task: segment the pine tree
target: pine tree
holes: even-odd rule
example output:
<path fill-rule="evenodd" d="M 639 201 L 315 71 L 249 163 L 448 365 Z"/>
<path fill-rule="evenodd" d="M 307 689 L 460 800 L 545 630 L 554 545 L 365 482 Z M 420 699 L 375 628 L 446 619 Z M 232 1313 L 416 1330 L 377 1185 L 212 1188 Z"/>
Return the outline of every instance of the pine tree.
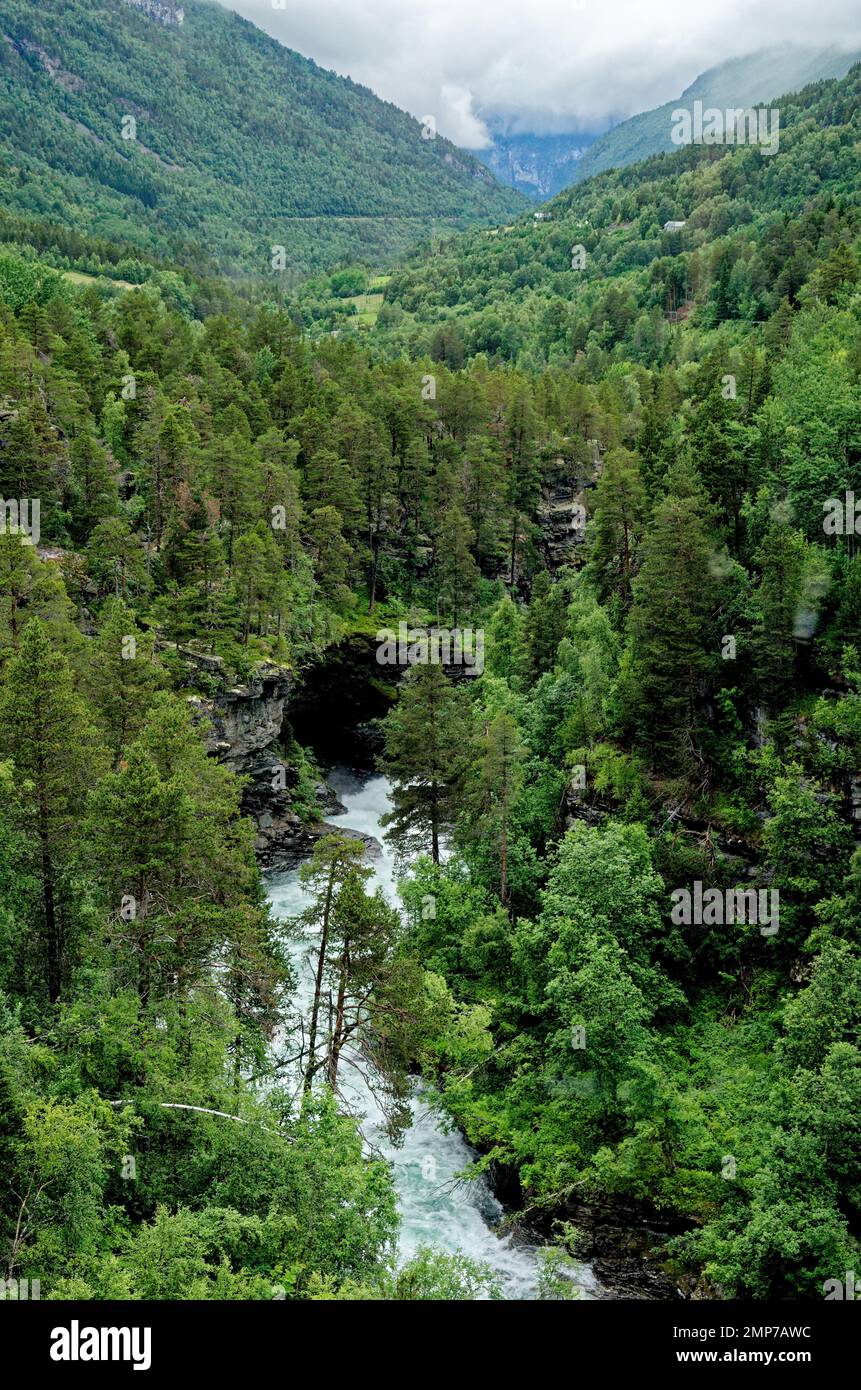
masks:
<path fill-rule="evenodd" d="M 300 880 L 304 889 L 312 895 L 312 902 L 299 919 L 301 927 L 311 927 L 318 935 L 314 976 L 314 990 L 311 1003 L 307 1044 L 304 1049 L 304 1092 L 309 1094 L 315 1076 L 326 1061 L 318 1057 L 318 1036 L 324 980 L 327 965 L 335 902 L 339 890 L 351 874 L 370 876 L 360 866 L 363 850 L 362 844 L 337 834 L 323 836 L 317 840 L 311 858 L 300 870 Z"/>
<path fill-rule="evenodd" d="M 750 421 L 769 394 L 770 386 L 770 378 L 768 358 L 759 348 L 757 335 L 752 333 L 742 350 L 738 380 L 738 396 L 745 422 Z"/>
<path fill-rule="evenodd" d="M 329 942 L 330 961 L 329 972 L 335 994 L 335 1006 L 332 1014 L 326 1062 L 327 1081 L 333 1091 L 336 1086 L 340 1061 L 345 1047 L 350 1041 L 361 1042 L 363 1031 L 372 1016 L 374 995 L 391 971 L 392 953 L 400 933 L 400 916 L 386 901 L 381 889 L 369 895 L 365 888 L 371 871 L 358 867 L 348 874 L 338 891 L 334 904 Z"/>
<path fill-rule="evenodd" d="M 244 522 L 252 519 L 249 500 L 253 494 L 251 480 L 260 466 L 247 439 L 238 430 L 228 435 L 219 434 L 208 447 L 205 471 L 208 489 L 218 501 L 220 510 L 220 528 L 225 535 L 228 572 L 232 572 L 234 538 Z M 259 518 L 259 504 L 255 498 L 254 519 Z M 156 527 L 156 538 L 161 534 Z"/>
<path fill-rule="evenodd" d="M 348 586 L 351 568 L 352 552 L 344 536 L 342 519 L 338 510 L 331 506 L 314 509 L 307 518 L 306 523 L 309 550 L 314 563 L 315 578 L 322 595 L 337 608 L 351 602 L 352 595 Z"/>
<path fill-rule="evenodd" d="M 539 496 L 539 473 L 535 448 L 536 420 L 526 391 L 522 389 L 516 393 L 509 413 L 507 448 L 509 463 L 508 496 L 511 521 L 509 561 L 509 585 L 514 590 L 517 573 L 517 553 L 518 539 L 523 518 L 530 517 Z"/>
<path fill-rule="evenodd" d="M 856 285 L 861 271 L 858 260 L 851 247 L 841 241 L 834 248 L 827 259 L 819 268 L 818 277 L 819 291 L 829 304 L 835 302 L 842 287 Z"/>
<path fill-rule="evenodd" d="M 741 541 L 741 509 L 749 478 L 743 427 L 737 419 L 735 405 L 723 395 L 721 368 L 714 358 L 702 367 L 710 385 L 688 428 L 689 457 L 717 510 L 717 514 L 728 527 L 730 545 L 737 554 Z"/>
<path fill-rule="evenodd" d="M 659 404 L 656 391 L 652 390 L 646 398 L 643 405 L 640 431 L 637 440 L 637 451 L 641 460 L 642 476 L 647 487 L 651 492 L 662 480 L 667 467 L 663 448 L 665 440 L 667 421 Z"/>
<path fill-rule="evenodd" d="M 176 928 L 171 914 L 180 904 L 176 886 L 186 865 L 195 830 L 193 803 L 178 779 L 163 777 L 144 747 L 132 745 L 117 772 L 105 776 L 93 795 L 89 808 L 88 835 L 94 865 L 102 882 L 111 926 L 110 940 L 114 975 L 119 987 L 136 989 L 144 1005 L 153 997 L 163 997 L 167 992 L 167 962 L 172 955 Z"/>
<path fill-rule="evenodd" d="M 641 535 L 647 506 L 636 456 L 621 447 L 606 452 L 592 504 L 591 546 L 588 567 L 590 575 L 594 578 L 599 597 L 604 603 L 617 594 L 626 607 L 630 604 L 636 547 Z"/>
<path fill-rule="evenodd" d="M 368 568 L 368 613 L 374 612 L 391 506 L 390 488 L 393 478 L 393 461 L 387 449 L 378 441 L 372 441 L 366 450 L 361 451 L 356 464 L 365 517 L 365 540 L 370 558 Z"/>
<path fill-rule="evenodd" d="M 31 869 L 39 884 L 40 905 L 38 931 L 47 997 L 54 1004 L 68 981 L 78 944 L 74 937 L 74 914 L 69 877 L 75 831 L 89 783 L 97 776 L 102 757 L 86 709 L 75 692 L 68 660 L 53 647 L 44 624 L 33 618 L 24 629 L 17 656 L 11 660 L 0 698 L 0 748 L 13 761 L 18 787 L 20 814 L 32 848 Z"/>
<path fill-rule="evenodd" d="M 731 274 L 732 268 L 729 254 L 725 251 L 720 258 L 716 277 L 711 296 L 713 305 L 714 321 L 718 324 L 735 317 L 737 309 L 731 287 Z"/>
<path fill-rule="evenodd" d="M 309 509 L 330 508 L 339 511 L 345 533 L 354 532 L 360 523 L 362 509 L 355 482 L 346 461 L 330 449 L 318 449 L 314 453 L 306 469 L 303 487 L 305 505 Z"/>
<path fill-rule="evenodd" d="M 643 564 L 634 585 L 634 601 L 630 617 L 631 661 L 624 683 L 624 702 L 634 718 L 640 739 L 660 767 L 672 772 L 690 768 L 692 757 L 696 757 L 703 697 L 718 645 L 712 618 L 718 606 L 710 540 L 707 529 L 708 504 L 693 475 L 678 466 L 670 474 L 671 491 L 656 507 L 643 546 Z"/>
<path fill-rule="evenodd" d="M 569 588 L 563 580 L 552 583 L 546 571 L 541 571 L 534 580 L 530 604 L 524 615 L 522 628 L 523 636 L 522 669 L 527 683 L 534 684 L 542 674 L 553 669 L 559 644 L 565 633 L 567 604 L 570 596 Z"/>
<path fill-rule="evenodd" d="M 764 704 L 771 710 L 781 709 L 793 693 L 797 650 L 796 625 L 798 621 L 808 547 L 802 535 L 782 519 L 774 519 L 755 558 L 762 570 L 757 596 L 761 616 L 754 635 L 755 669 L 755 686 Z"/>
<path fill-rule="evenodd" d="M 775 355 L 782 353 L 788 344 L 792 335 L 794 318 L 792 306 L 788 298 L 784 296 L 765 326 L 764 335 L 765 346 Z"/>
<path fill-rule="evenodd" d="M 3 448 L 0 452 L 0 498 L 37 499 L 42 501 L 41 530 L 48 535 L 56 506 L 59 479 L 66 466 L 66 448 L 58 430 L 49 417 L 43 394 L 34 390 L 3 423 Z"/>
<path fill-rule="evenodd" d="M 143 725 L 160 681 L 160 672 L 153 660 L 153 637 L 139 627 L 133 614 L 121 600 L 112 599 L 106 603 L 99 630 L 89 653 L 86 688 L 100 721 L 115 766 L 123 750 Z"/>
<path fill-rule="evenodd" d="M 398 499 L 405 532 L 404 540 L 407 547 L 414 545 L 422 526 L 423 499 L 430 471 L 430 466 L 427 443 L 421 436 L 415 436 L 409 443 L 401 459 L 396 484 Z"/>
<path fill-rule="evenodd" d="M 504 524 L 504 478 L 503 463 L 498 445 L 490 437 L 473 435 L 467 440 L 464 463 L 464 506 L 474 534 L 474 553 L 479 566 L 486 566 L 499 557 L 502 539 L 501 531 Z"/>
<path fill-rule="evenodd" d="M 100 520 L 115 513 L 118 503 L 115 471 L 106 452 L 92 434 L 81 434 L 72 444 L 70 451 L 70 472 L 68 484 L 73 532 L 78 539 L 84 539 Z"/>
<path fill-rule="evenodd" d="M 475 537 L 470 524 L 459 506 L 451 504 L 443 517 L 437 544 L 436 568 L 438 597 L 455 628 L 476 598 L 480 576 L 471 552 Z"/>
<path fill-rule="evenodd" d="M 853 646 L 861 659 L 861 554 L 845 559 L 838 607 L 828 631 L 827 641 L 830 648 L 838 654 L 845 645 Z"/>
<path fill-rule="evenodd" d="M 434 863 L 440 863 L 440 838 L 457 816 L 466 741 L 466 722 L 460 693 L 438 664 L 414 665 L 402 686 L 398 702 L 386 719 L 383 767 L 393 783 L 393 811 L 383 818 L 383 824 L 389 827 L 388 835 L 404 858 L 429 849 Z"/>
<path fill-rule="evenodd" d="M 123 983 L 136 989 L 143 1003 L 176 993 L 180 982 L 184 993 L 204 984 L 228 990 L 229 972 L 222 976 L 218 963 L 248 955 L 248 930 L 265 933 L 265 914 L 260 917 L 261 893 L 250 824 L 238 816 L 241 786 L 231 772 L 210 758 L 185 702 L 163 691 L 155 695 L 145 723 L 116 770 L 104 776 L 89 799 L 86 831 L 91 864 L 97 872 L 109 919 L 113 964 Z"/>
<path fill-rule="evenodd" d="M 507 711 L 502 710 L 487 724 L 480 747 L 477 777 L 473 785 L 475 816 L 472 834 L 492 841 L 497 857 L 500 904 L 507 907 L 509 899 L 509 876 L 508 863 L 513 814 L 523 783 L 525 749 L 515 721 Z"/>
<path fill-rule="evenodd" d="M 523 634 L 524 620 L 520 610 L 507 593 L 493 610 L 487 632 L 487 645 L 486 666 L 494 674 L 500 676 L 510 684 L 515 680 L 523 661 Z"/>
<path fill-rule="evenodd" d="M 74 611 L 57 568 L 40 560 L 35 547 L 21 543 L 20 536 L 0 533 L 0 665 L 9 654 L 18 651 L 21 636 L 28 620 L 35 617 L 44 623 L 52 639 L 67 650 L 81 639 L 74 626 Z"/>
<path fill-rule="evenodd" d="M 271 602 L 281 571 L 281 555 L 272 530 L 263 520 L 252 531 L 242 535 L 236 540 L 233 577 L 242 613 L 242 642 L 247 646 L 253 618 L 256 613 L 258 632 L 262 632 L 271 609 Z"/>
<path fill-rule="evenodd" d="M 181 587 L 181 614 L 177 614 L 174 627 L 190 637 L 202 626 L 207 631 L 211 626 L 214 591 L 224 575 L 225 561 L 223 546 L 216 532 L 217 508 L 210 497 L 187 488 L 183 483 L 178 490 L 175 510 L 167 526 L 162 552 L 165 573 Z"/>
<path fill-rule="evenodd" d="M 298 441 L 285 438 L 282 431 L 272 428 L 256 439 L 256 449 L 262 461 L 261 478 L 262 505 L 264 516 L 271 524 L 275 537 L 284 553 L 286 565 L 295 567 L 300 544 L 302 516 L 302 506 L 300 498 L 300 476 L 294 465 L 298 451 Z"/>
<path fill-rule="evenodd" d="M 149 587 L 148 558 L 138 534 L 132 531 L 127 521 L 122 516 L 110 516 L 99 522 L 92 532 L 86 554 L 87 569 L 102 594 L 112 594 L 124 600 L 132 594 L 145 591 Z"/>

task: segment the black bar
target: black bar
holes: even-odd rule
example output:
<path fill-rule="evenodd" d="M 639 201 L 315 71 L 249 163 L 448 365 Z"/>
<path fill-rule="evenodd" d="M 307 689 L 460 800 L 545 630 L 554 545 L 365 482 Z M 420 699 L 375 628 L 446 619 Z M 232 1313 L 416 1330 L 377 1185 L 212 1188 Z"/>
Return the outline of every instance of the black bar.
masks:
<path fill-rule="evenodd" d="M 6 1302 L 0 1308 L 0 1334 L 7 1364 L 10 1351 L 31 1371 L 48 1371 L 51 1380 L 135 1373 L 133 1357 L 144 1363 L 137 1374 L 160 1377 L 178 1372 L 252 1375 L 295 1379 L 310 1357 L 319 1371 L 334 1370 L 344 1358 L 365 1375 L 377 1369 L 376 1379 L 407 1378 L 420 1368 L 423 1379 L 436 1368 L 463 1381 L 472 1365 L 484 1381 L 496 1358 L 513 1370 L 513 1357 L 526 1358 L 536 1372 L 555 1363 L 568 1380 L 579 1378 L 588 1366 L 608 1373 L 663 1374 L 671 1370 L 696 1379 L 703 1367 L 766 1378 L 789 1369 L 817 1376 L 856 1363 L 858 1317 L 842 1304 L 827 1301 L 774 1303 L 689 1301 L 670 1304 L 640 1300 L 465 1304 L 365 1302 L 120 1302 L 114 1303 Z M 87 1329 L 129 1329 L 114 1342 L 119 1354 L 128 1351 L 128 1360 L 52 1360 L 51 1346 L 70 1352 L 87 1348 L 94 1342 Z M 411 1366 L 404 1358 L 404 1338 L 420 1358 Z"/>

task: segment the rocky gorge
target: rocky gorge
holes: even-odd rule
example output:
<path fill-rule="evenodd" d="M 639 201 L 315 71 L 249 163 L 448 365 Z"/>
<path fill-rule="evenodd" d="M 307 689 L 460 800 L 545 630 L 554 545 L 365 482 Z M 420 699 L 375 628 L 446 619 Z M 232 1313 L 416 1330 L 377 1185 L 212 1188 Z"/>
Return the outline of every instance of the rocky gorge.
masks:
<path fill-rule="evenodd" d="M 266 872 L 293 867 L 311 852 L 315 839 L 331 830 L 326 818 L 345 809 L 324 778 L 308 779 L 300 747 L 310 746 L 327 763 L 343 759 L 357 766 L 370 767 L 381 738 L 373 723 L 384 714 L 393 697 L 394 682 L 384 680 L 374 662 L 374 641 L 362 636 L 347 639 L 301 675 L 276 664 L 260 663 L 246 680 L 235 682 L 222 658 L 170 643 L 171 657 L 196 718 L 203 726 L 207 752 L 243 779 L 242 809 L 256 827 L 255 848 L 260 865 Z M 370 855 L 380 850 L 372 838 L 341 829 L 339 833 L 365 840 Z"/>

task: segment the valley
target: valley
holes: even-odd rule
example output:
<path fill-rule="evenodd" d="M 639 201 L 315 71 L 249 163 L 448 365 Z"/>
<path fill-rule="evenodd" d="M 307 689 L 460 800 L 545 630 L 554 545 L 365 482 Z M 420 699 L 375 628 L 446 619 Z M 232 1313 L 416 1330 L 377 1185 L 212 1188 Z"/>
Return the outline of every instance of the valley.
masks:
<path fill-rule="evenodd" d="M 577 175 L 538 207 L 421 120 L 285 46 L 224 6 L 139 0 L 0 0 L 0 992 L 0 1247 L 6 1284 L 60 1304 L 579 1302 L 579 1327 L 606 1328 L 601 1305 L 639 1303 L 684 1323 L 681 1308 L 818 1304 L 858 1266 L 861 1135 L 861 563 L 853 522 L 861 483 L 861 68 L 844 49 L 763 51 L 713 68 L 679 97 L 703 123 L 675 146 L 665 108 L 609 130 L 577 157 Z M 741 110 L 772 73 L 763 143 L 705 139 L 710 113 Z"/>

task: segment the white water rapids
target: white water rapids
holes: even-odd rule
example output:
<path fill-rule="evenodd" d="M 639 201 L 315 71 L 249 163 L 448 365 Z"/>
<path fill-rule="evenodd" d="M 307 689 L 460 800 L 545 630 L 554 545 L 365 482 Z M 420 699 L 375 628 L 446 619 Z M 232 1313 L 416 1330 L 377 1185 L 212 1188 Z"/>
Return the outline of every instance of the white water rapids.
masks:
<path fill-rule="evenodd" d="M 457 1175 L 470 1166 L 476 1155 L 456 1129 L 446 1133 L 419 1093 L 412 1100 L 413 1119 L 400 1147 L 394 1148 L 385 1135 L 380 1110 L 359 1072 L 352 1072 L 353 1078 L 342 1083 L 351 1107 L 363 1115 L 362 1132 L 369 1146 L 384 1156 L 391 1165 L 400 1208 L 399 1260 L 407 1261 L 419 1246 L 432 1246 L 449 1254 L 458 1252 L 492 1267 L 507 1299 L 518 1300 L 535 1298 L 539 1265 L 534 1247 L 495 1233 L 504 1211 L 482 1178 L 458 1182 Z M 381 886 L 390 902 L 397 904 L 393 858 L 384 841 L 380 818 L 390 807 L 387 779 L 377 775 L 362 779 L 339 767 L 327 779 L 346 808 L 344 813 L 328 817 L 329 824 L 373 836 L 383 847 L 381 856 L 368 861 L 375 871 L 368 890 Z M 282 919 L 298 915 L 307 904 L 297 869 L 272 876 L 268 882 L 268 897 L 275 916 Z M 311 998 L 312 977 L 308 954 L 312 939 L 305 944 L 297 943 L 292 950 L 301 1005 Z M 582 1298 L 600 1297 L 599 1286 L 587 1266 L 578 1266 L 575 1280 Z"/>

